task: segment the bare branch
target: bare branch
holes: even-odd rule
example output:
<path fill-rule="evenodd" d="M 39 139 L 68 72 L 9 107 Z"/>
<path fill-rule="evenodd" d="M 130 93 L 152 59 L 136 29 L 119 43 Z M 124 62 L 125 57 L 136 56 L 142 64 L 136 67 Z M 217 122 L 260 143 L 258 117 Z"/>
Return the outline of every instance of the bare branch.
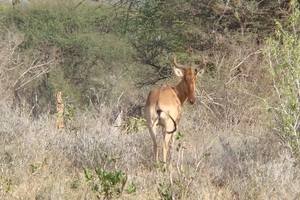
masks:
<path fill-rule="evenodd" d="M 48 73 L 51 69 L 50 64 L 52 64 L 55 59 L 53 59 L 45 63 L 39 64 L 34 64 L 36 60 L 37 59 L 35 59 L 27 70 L 24 71 L 18 79 L 17 79 L 13 85 L 13 88 L 16 87 L 16 86 L 18 83 L 26 74 L 31 73 L 32 73 L 31 70 L 35 69 L 39 69 L 45 66 L 47 67 L 40 72 L 39 72 L 31 77 L 27 80 L 25 82 L 21 83 L 21 85 L 14 89 L 15 91 L 18 90 L 26 85 L 39 77 L 44 74 Z M 38 63 L 40 62 L 39 60 Z"/>
<path fill-rule="evenodd" d="M 230 70 L 231 71 L 235 70 L 236 69 L 242 65 L 250 56 L 261 53 L 261 50 L 258 50 L 256 51 L 252 53 L 251 53 L 244 58 L 240 63 Z"/>

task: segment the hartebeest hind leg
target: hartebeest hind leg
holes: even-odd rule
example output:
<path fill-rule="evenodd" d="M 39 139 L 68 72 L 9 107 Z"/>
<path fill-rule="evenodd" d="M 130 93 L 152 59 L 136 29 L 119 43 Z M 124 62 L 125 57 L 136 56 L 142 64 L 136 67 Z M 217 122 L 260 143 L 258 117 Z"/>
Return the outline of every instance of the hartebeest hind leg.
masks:
<path fill-rule="evenodd" d="M 170 159 L 171 157 L 170 162 L 171 160 L 170 165 L 172 162 L 173 158 L 173 154 L 174 138 L 174 134 L 177 134 L 175 133 L 170 134 L 166 132 L 166 128 L 162 126 L 163 138 L 162 152 L 164 165 L 166 168 L 167 153 L 169 149 L 169 144 L 170 146 Z M 171 146 L 170 143 L 170 139 L 171 141 Z"/>
<path fill-rule="evenodd" d="M 155 127 L 149 127 L 149 130 L 153 143 L 154 154 L 156 163 L 158 163 L 158 147 L 156 139 L 156 132 Z"/>

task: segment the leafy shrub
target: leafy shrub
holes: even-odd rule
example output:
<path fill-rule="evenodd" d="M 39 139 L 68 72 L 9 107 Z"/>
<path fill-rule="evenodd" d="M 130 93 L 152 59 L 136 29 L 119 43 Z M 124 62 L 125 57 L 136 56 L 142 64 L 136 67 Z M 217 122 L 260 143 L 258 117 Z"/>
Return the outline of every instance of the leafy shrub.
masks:
<path fill-rule="evenodd" d="M 144 1 L 131 0 L 127 1 L 120 1 L 120 4 L 127 8 L 128 15 L 122 20 L 126 21 L 127 31 L 131 33 L 130 39 L 137 52 L 137 56 L 138 60 L 156 71 L 156 75 L 153 82 L 170 77 L 171 71 L 168 67 L 170 63 L 167 58 L 173 57 L 172 53 L 183 57 L 187 60 L 192 57 L 190 61 L 194 61 L 193 57 L 199 56 L 200 53 L 212 56 L 227 52 L 232 48 L 232 43 L 236 42 L 238 46 L 249 41 L 248 37 L 258 44 L 262 43 L 265 37 L 271 35 L 269 30 L 275 28 L 274 18 L 281 21 L 285 21 L 289 8 L 285 3 L 269 1 L 232 1 L 204 0 L 200 1 L 196 0 L 186 1 L 182 0 L 166 1 L 160 1 L 150 0 Z M 220 43 L 220 37 L 224 39 Z"/>
<path fill-rule="evenodd" d="M 289 24 L 285 29 L 281 23 L 277 22 L 276 38 L 270 38 L 268 41 L 268 45 L 265 52 L 269 59 L 269 70 L 273 80 L 273 84 L 276 100 L 271 103 L 271 109 L 274 113 L 278 127 L 278 132 L 283 140 L 289 143 L 289 146 L 294 154 L 295 155 L 300 156 L 300 60 L 299 56 L 300 52 L 300 39 L 298 33 L 300 29 L 300 22 L 299 24 L 300 16 L 299 5 L 297 1 L 294 0 L 290 2 L 292 13 L 289 18 Z"/>
<path fill-rule="evenodd" d="M 93 180 L 96 176 L 99 178 L 100 184 L 99 186 L 95 181 L 92 185 L 91 188 L 95 193 L 99 192 L 104 195 L 105 199 L 111 199 L 121 194 L 124 189 L 127 179 L 127 177 L 125 173 L 120 170 L 110 171 L 106 170 L 99 166 L 95 169 L 96 175 L 92 174 L 87 167 L 84 169 L 86 178 L 88 181 Z"/>
<path fill-rule="evenodd" d="M 4 9 L 2 20 L 0 24 L 1 28 L 10 30 L 15 29 L 23 35 L 23 41 L 15 47 L 14 61 L 10 67 L 17 70 L 11 70 L 10 74 L 15 73 L 15 78 L 27 83 L 25 86 L 18 82 L 14 88 L 15 92 L 19 97 L 21 103 L 24 99 L 31 104 L 34 95 L 38 96 L 37 100 L 39 105 L 35 108 L 45 111 L 45 107 L 49 108 L 49 101 L 53 99 L 53 94 L 60 90 L 63 91 L 64 96 L 68 96 L 71 101 L 76 103 L 80 108 L 99 103 L 110 103 L 109 98 L 114 98 L 117 94 L 110 88 L 116 88 L 118 76 L 129 68 L 124 64 L 130 59 L 130 46 L 126 44 L 125 38 L 118 31 L 118 21 L 114 19 L 112 12 L 117 13 L 107 5 L 97 6 L 88 2 L 83 2 L 79 5 L 77 1 L 69 0 L 71 1 L 33 1 L 25 5 L 19 5 L 14 8 L 10 8 Z M 37 67 L 42 63 L 45 69 L 44 71 L 41 67 Z M 12 67 L 14 63 L 23 64 Z M 27 69 L 32 65 L 31 70 Z M 25 74 L 20 77 L 21 73 Z M 34 73 L 29 73 L 35 70 Z"/>

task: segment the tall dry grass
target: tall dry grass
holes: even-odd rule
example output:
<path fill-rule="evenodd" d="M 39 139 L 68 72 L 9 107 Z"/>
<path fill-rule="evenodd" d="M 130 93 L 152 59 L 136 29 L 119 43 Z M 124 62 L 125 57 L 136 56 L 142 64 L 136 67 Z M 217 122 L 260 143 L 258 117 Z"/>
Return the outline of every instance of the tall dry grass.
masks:
<path fill-rule="evenodd" d="M 180 130 L 185 134 L 184 138 L 176 142 L 176 149 L 174 157 L 172 174 L 154 166 L 153 160 L 151 139 L 146 130 L 136 133 L 127 134 L 111 125 L 104 116 L 112 108 L 107 108 L 98 114 L 91 113 L 77 116 L 75 120 L 79 127 L 75 133 L 66 133 L 55 131 L 55 117 L 45 115 L 33 121 L 10 110 L 4 102 L 0 104 L 1 121 L 1 157 L 1 198 L 7 199 L 97 199 L 98 194 L 93 193 L 90 183 L 85 179 L 83 167 L 87 167 L 92 170 L 99 165 L 108 170 L 118 169 L 126 172 L 128 177 L 127 186 L 131 182 L 136 183 L 136 192 L 132 194 L 123 193 L 120 199 L 160 199 L 158 188 L 164 195 L 178 199 L 299 199 L 299 171 L 287 149 L 279 145 L 278 138 L 260 127 L 254 126 L 243 132 L 238 125 L 230 128 L 215 127 L 203 120 L 191 121 L 187 119 L 198 119 L 201 107 L 184 114 Z M 117 158 L 116 162 L 112 162 L 112 158 Z M 181 148 L 177 147 L 180 142 Z"/>

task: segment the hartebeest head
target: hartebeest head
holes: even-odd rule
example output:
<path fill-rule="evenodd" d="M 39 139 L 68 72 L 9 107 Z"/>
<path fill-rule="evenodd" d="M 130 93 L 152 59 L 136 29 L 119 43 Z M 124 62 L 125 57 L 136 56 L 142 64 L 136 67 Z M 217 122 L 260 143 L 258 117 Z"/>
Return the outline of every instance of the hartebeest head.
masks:
<path fill-rule="evenodd" d="M 197 76 L 202 75 L 205 71 L 205 63 L 203 57 L 201 62 L 199 65 L 195 65 L 191 67 L 188 67 L 177 63 L 176 58 L 175 56 L 174 59 L 174 71 L 177 76 L 182 78 L 182 80 L 175 88 L 175 90 L 179 91 L 183 91 L 185 93 L 177 93 L 182 104 L 183 104 L 187 99 L 190 104 L 194 104 L 195 102 L 195 88 L 196 80 Z"/>

